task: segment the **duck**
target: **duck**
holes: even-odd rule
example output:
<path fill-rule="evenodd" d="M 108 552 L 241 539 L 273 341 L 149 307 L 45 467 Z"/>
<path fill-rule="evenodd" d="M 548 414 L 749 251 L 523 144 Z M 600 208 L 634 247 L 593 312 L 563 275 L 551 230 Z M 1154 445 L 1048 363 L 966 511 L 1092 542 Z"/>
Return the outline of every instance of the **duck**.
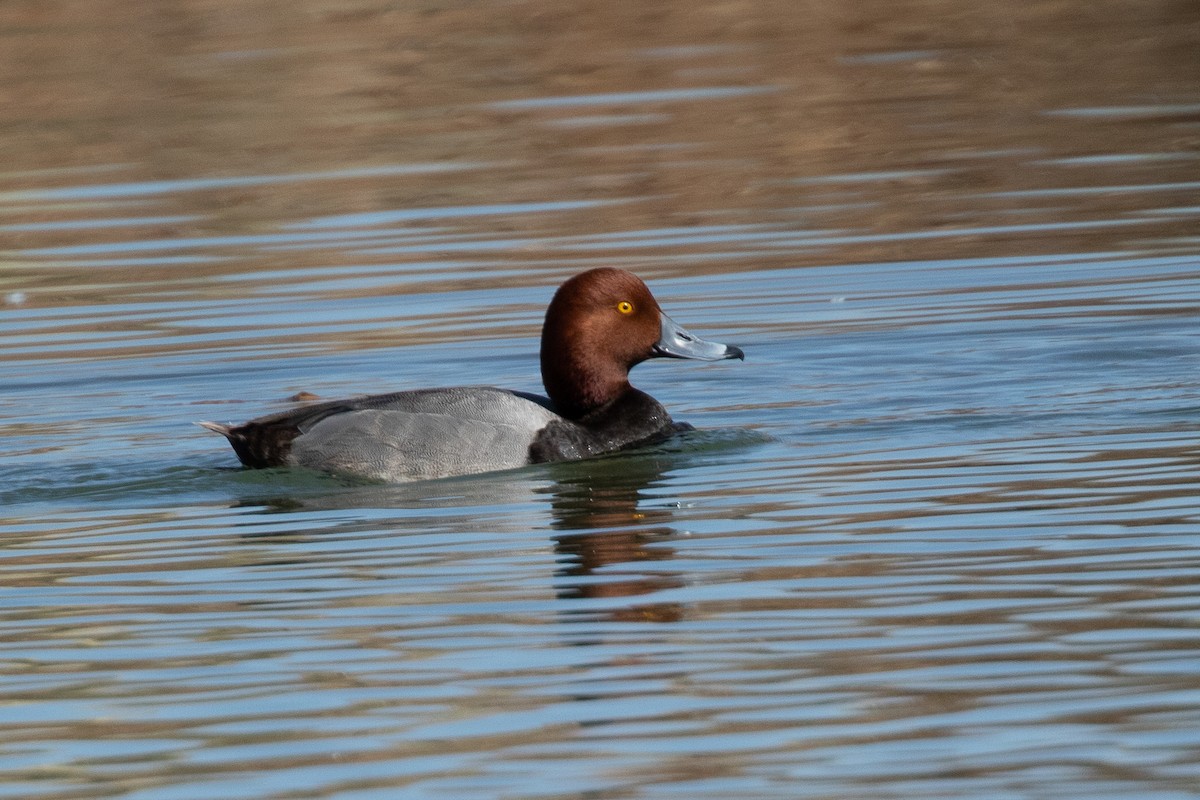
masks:
<path fill-rule="evenodd" d="M 465 386 L 411 390 L 312 403 L 235 425 L 204 421 L 197 424 L 226 438 L 242 464 L 247 468 L 298 467 L 341 476 L 396 483 L 512 469 L 538 463 L 584 459 L 657 443 L 693 427 L 673 420 L 662 404 L 630 383 L 629 371 L 652 357 L 712 361 L 746 358 L 741 348 L 696 337 L 665 314 L 645 283 L 632 272 L 605 266 L 574 275 L 557 289 L 548 307 L 541 334 L 540 365 L 545 395 L 486 386 Z"/>

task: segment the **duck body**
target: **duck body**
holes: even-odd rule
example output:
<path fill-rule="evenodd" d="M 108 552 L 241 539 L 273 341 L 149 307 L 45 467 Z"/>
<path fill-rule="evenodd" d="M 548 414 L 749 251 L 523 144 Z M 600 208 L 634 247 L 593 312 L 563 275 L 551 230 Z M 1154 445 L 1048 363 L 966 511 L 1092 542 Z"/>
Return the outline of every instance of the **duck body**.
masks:
<path fill-rule="evenodd" d="M 557 414 L 548 398 L 494 387 L 476 386 L 416 390 L 313 404 L 232 426 L 205 422 L 200 425 L 226 436 L 244 465 L 258 468 L 279 466 L 300 467 L 390 482 L 401 482 L 516 468 L 534 463 L 580 459 L 659 441 L 688 426 L 674 423 L 659 403 L 639 390 L 588 422 L 574 422 Z"/>
<path fill-rule="evenodd" d="M 289 466 L 391 482 L 403 482 L 515 468 L 534 463 L 580 459 L 660 441 L 691 426 L 675 423 L 661 403 L 628 383 L 628 369 L 650 357 L 710 359 L 743 358 L 741 349 L 698 339 L 664 316 L 650 292 L 636 275 L 603 267 L 574 277 L 559 288 L 548 310 L 542 338 L 542 373 L 549 397 L 486 386 L 472 386 L 413 390 L 310 404 L 233 426 L 204 421 L 198 424 L 227 438 L 243 465 L 254 468 Z"/>

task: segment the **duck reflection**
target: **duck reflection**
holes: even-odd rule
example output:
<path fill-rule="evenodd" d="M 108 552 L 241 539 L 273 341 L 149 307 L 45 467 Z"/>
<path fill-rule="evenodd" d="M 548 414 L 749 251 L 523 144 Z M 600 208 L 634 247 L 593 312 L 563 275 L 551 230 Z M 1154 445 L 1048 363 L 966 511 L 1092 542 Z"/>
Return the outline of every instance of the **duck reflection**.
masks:
<path fill-rule="evenodd" d="M 484 509 L 525 505 L 537 510 L 536 517 L 519 514 L 489 518 L 488 527 L 517 535 L 546 525 L 543 513 L 549 500 L 551 539 L 557 563 L 553 578 L 555 596 L 563 600 L 608 600 L 593 607 L 581 603 L 563 612 L 569 616 L 627 621 L 670 622 L 683 618 L 684 606 L 674 602 L 617 605 L 615 599 L 650 595 L 685 585 L 679 571 L 668 568 L 676 552 L 670 543 L 677 535 L 672 507 L 654 497 L 653 488 L 665 482 L 664 473 L 685 457 L 685 449 L 664 444 L 655 449 L 581 461 L 541 465 L 535 469 L 406 484 L 384 485 L 347 485 L 326 476 L 312 475 L 306 492 L 298 474 L 290 471 L 275 475 L 268 469 L 238 473 L 260 491 L 264 483 L 278 481 L 297 491 L 294 495 L 276 494 L 266 499 L 256 492 L 233 504 L 260 508 L 266 514 L 342 509 L 392 509 L 405 512 L 393 520 L 401 531 L 428 526 L 467 531 L 478 529 Z M 381 517 L 372 514 L 335 522 L 329 527 L 269 527 L 242 533 L 244 541 L 303 541 L 332 532 L 378 531 Z M 442 508 L 463 513 L 447 515 L 435 513 Z"/>
<path fill-rule="evenodd" d="M 676 551 L 669 544 L 676 532 L 669 524 L 674 514 L 669 507 L 655 506 L 646 491 L 662 481 L 670 454 L 649 453 L 611 457 L 555 466 L 551 503 L 555 548 L 561 563 L 555 574 L 556 595 L 563 599 L 597 599 L 648 595 L 684 585 L 679 572 L 666 568 Z M 623 621 L 672 622 L 681 618 L 683 609 L 679 603 L 635 604 L 601 613 L 606 618 Z M 580 610 L 576 612 L 595 619 L 596 612 Z"/>

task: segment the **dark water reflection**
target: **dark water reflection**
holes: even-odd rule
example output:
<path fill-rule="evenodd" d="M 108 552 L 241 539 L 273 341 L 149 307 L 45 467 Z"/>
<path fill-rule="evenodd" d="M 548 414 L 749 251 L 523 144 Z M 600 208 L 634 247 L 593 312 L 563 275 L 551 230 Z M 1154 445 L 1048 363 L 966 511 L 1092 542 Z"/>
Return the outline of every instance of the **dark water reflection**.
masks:
<path fill-rule="evenodd" d="M 0 797 L 1095 798 L 1200 798 L 1200 422 L 1200 203 L 1200 16 L 1192 3 L 598 3 L 141 3 L 95 1 L 0 5 Z M 637 270 L 676 320 L 748 351 L 744 365 L 644 364 L 633 377 L 699 432 L 659 448 L 608 459 L 402 486 L 359 485 L 301 472 L 236 470 L 230 452 L 191 421 L 252 418 L 304 390 L 324 396 L 472 382 L 535 390 L 539 317 L 561 278 L 600 263 Z"/>
<path fill-rule="evenodd" d="M 554 516 L 555 546 L 561 565 L 557 573 L 557 595 L 564 599 L 644 596 L 682 587 L 686 577 L 669 563 L 677 556 L 670 540 L 679 533 L 671 526 L 673 511 L 668 507 L 646 504 L 645 491 L 665 482 L 659 457 L 602 459 L 584 464 L 561 465 L 553 489 L 552 512 Z M 605 613 L 613 620 L 677 622 L 684 612 L 680 603 L 633 603 Z"/>

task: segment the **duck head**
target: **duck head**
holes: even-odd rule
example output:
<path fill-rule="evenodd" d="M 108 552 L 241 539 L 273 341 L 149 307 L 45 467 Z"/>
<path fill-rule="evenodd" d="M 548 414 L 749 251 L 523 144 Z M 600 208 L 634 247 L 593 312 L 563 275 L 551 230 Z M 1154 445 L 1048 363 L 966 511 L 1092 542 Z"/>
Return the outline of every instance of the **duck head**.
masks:
<path fill-rule="evenodd" d="M 666 316 L 643 281 L 632 273 L 614 268 L 597 268 L 572 277 L 558 289 L 547 310 L 541 341 L 541 369 L 545 390 L 560 414 L 570 419 L 579 418 L 614 401 L 632 388 L 628 376 L 630 368 L 650 358 L 660 357 L 704 360 L 745 359 L 741 348 L 708 341 L 695 336 Z"/>

